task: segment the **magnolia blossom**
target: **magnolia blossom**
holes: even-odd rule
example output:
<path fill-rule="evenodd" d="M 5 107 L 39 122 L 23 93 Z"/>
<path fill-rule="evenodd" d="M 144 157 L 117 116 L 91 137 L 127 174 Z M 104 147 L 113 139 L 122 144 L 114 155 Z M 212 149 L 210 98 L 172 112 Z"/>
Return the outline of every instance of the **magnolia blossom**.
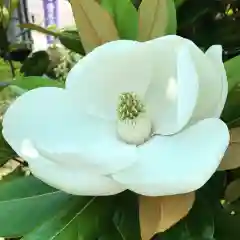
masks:
<path fill-rule="evenodd" d="M 79 195 L 113 195 L 128 189 L 140 194 L 150 196 L 159 196 L 186 193 L 200 188 L 212 175 L 216 171 L 229 143 L 229 134 L 227 126 L 219 119 L 226 100 L 228 87 L 222 59 L 222 47 L 217 45 L 211 47 L 204 53 L 191 41 L 174 35 L 163 37 L 142 43 L 134 41 L 120 40 L 111 42 L 98 47 L 77 63 L 68 75 L 65 89 L 50 87 L 37 88 L 22 95 L 8 109 L 3 120 L 3 135 L 12 148 L 24 159 L 28 162 L 33 175 L 50 185 L 69 193 Z"/>

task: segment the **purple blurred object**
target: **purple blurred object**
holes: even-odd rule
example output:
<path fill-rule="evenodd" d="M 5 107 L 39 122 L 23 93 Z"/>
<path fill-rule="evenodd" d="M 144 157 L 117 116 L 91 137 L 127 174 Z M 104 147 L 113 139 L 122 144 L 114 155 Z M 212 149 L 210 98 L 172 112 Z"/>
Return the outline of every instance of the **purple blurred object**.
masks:
<path fill-rule="evenodd" d="M 50 25 L 54 25 L 58 26 L 58 0 L 43 0 L 44 15 L 45 27 L 48 27 Z M 48 35 L 47 38 L 47 43 L 50 44 L 54 42 L 54 37 Z"/>

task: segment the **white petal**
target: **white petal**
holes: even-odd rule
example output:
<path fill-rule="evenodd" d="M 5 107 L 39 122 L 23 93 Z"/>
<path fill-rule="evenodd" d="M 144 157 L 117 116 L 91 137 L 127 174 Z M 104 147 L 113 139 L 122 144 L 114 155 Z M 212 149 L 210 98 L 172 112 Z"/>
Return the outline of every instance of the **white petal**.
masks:
<path fill-rule="evenodd" d="M 213 61 L 214 62 L 220 64 L 222 64 L 222 46 L 220 45 L 214 45 L 210 47 L 209 47 L 205 53 L 207 57 Z"/>
<path fill-rule="evenodd" d="M 217 168 L 226 150 L 229 143 L 229 133 L 226 125 L 220 119 L 206 119 L 173 136 L 156 136 L 145 144 L 139 147 L 139 161 L 131 167 L 114 175 L 113 178 L 123 184 L 131 190 L 143 195 L 156 196 L 160 196 L 187 193 L 196 190 L 206 183 L 215 171 Z"/>
<path fill-rule="evenodd" d="M 54 137 L 51 132 L 51 128 L 61 125 L 62 126 L 67 116 L 72 116 L 74 112 L 73 103 L 67 96 L 66 92 L 64 89 L 48 87 L 39 88 L 29 91 L 18 98 L 12 103 L 6 112 L 3 118 L 3 132 L 5 138 L 15 151 L 19 154 L 21 147 L 23 139 L 31 139 L 35 136 L 40 136 L 46 139 L 50 137 Z M 77 118 L 71 118 L 73 124 L 74 120 L 76 126 Z M 75 115 L 77 116 L 77 112 Z"/>
<path fill-rule="evenodd" d="M 39 140 L 35 141 L 35 145 L 39 152 L 45 157 L 65 166 L 78 167 L 90 167 L 95 170 L 99 174 L 112 174 L 132 165 L 137 159 L 137 149 L 135 145 L 129 145 L 117 138 L 116 127 L 114 123 L 102 121 L 103 120 L 90 117 L 82 116 L 79 128 L 70 132 L 73 138 L 62 138 L 59 135 L 59 139 L 56 143 L 53 138 L 49 138 L 44 141 Z"/>
<path fill-rule="evenodd" d="M 226 101 L 228 90 L 228 86 L 227 81 L 226 74 L 222 60 L 222 50 L 221 46 L 213 46 L 208 49 L 205 55 L 201 52 L 192 49 L 192 55 L 195 61 L 196 66 L 199 76 L 199 94 L 198 103 L 194 112 L 192 122 L 195 122 L 202 119 L 215 117 L 219 118 L 220 116 Z"/>
<path fill-rule="evenodd" d="M 198 75 L 199 87 L 199 95 L 196 108 L 195 108 L 191 122 L 194 123 L 198 121 L 206 118 L 219 117 L 223 109 L 226 100 L 228 89 L 226 74 L 222 60 L 222 50 L 221 46 L 216 45 L 209 48 L 205 55 L 192 41 L 178 36 L 173 35 L 169 35 L 160 38 L 149 41 L 148 44 L 155 45 L 155 50 L 164 48 L 161 46 L 165 46 L 165 50 L 171 48 L 176 51 L 186 45 L 189 49 Z M 158 55 L 164 57 L 159 66 L 159 70 L 165 72 L 168 67 L 169 69 L 170 62 L 173 61 L 167 52 L 170 50 L 162 51 L 158 51 Z M 162 69 L 161 66 L 165 66 Z"/>
<path fill-rule="evenodd" d="M 41 157 L 38 158 L 29 160 L 29 165 L 30 169 L 34 176 L 35 176 L 47 184 L 53 187 L 61 190 L 70 194 L 77 195 L 88 195 L 92 196 L 111 195 L 116 194 L 125 190 L 122 186 L 110 178 L 105 176 L 98 175 L 94 172 L 89 171 L 89 169 L 66 168 L 65 166 L 59 166 L 59 165 Z"/>
<path fill-rule="evenodd" d="M 136 159 L 136 147 L 132 145 L 128 145 L 123 142 L 118 140 L 114 123 L 110 122 L 105 122 L 102 120 L 87 116 L 83 116 L 78 110 L 76 102 L 73 102 L 69 94 L 66 90 L 55 88 L 39 88 L 28 92 L 16 100 L 9 108 L 4 117 L 3 124 L 3 133 L 5 138 L 15 151 L 25 159 L 27 155 L 23 153 L 23 149 L 25 142 L 30 140 L 42 155 L 49 159 L 65 166 L 69 166 L 81 168 L 89 167 L 94 168 L 100 174 L 109 174 L 127 167 L 131 165 Z"/>
<path fill-rule="evenodd" d="M 213 112 L 212 117 L 220 117 L 227 99 L 228 91 L 228 84 L 226 72 L 224 66 L 222 59 L 222 46 L 220 45 L 212 45 L 206 52 L 206 56 L 212 59 L 214 65 L 217 69 L 222 75 L 221 81 L 222 85 L 222 90 L 220 93 L 219 102 L 218 100 L 217 107 L 215 108 L 215 112 Z"/>
<path fill-rule="evenodd" d="M 153 81 L 151 83 L 146 95 L 146 101 L 147 109 L 152 117 L 154 126 L 154 132 L 165 135 L 173 134 L 181 130 L 188 122 L 192 115 L 196 102 L 198 94 L 198 76 L 196 72 L 193 60 L 190 55 L 188 46 L 184 45 L 176 51 L 171 47 L 167 52 L 167 48 L 163 46 L 158 49 L 164 52 L 155 56 L 153 59 L 157 65 L 155 69 Z M 160 39 L 158 43 L 162 44 Z M 162 65 L 162 68 L 158 67 Z"/>
<path fill-rule="evenodd" d="M 99 116 L 106 119 L 117 119 L 116 110 L 119 94 L 125 92 L 136 92 L 140 97 L 144 95 L 149 84 L 152 72 L 151 69 L 151 63 L 146 60 L 145 57 L 146 49 L 141 47 L 143 43 L 139 43 L 132 41 L 120 40 L 118 41 L 114 41 L 103 45 L 95 49 L 76 64 L 70 72 L 67 78 L 66 85 L 67 89 L 71 90 L 82 110 L 88 113 Z"/>

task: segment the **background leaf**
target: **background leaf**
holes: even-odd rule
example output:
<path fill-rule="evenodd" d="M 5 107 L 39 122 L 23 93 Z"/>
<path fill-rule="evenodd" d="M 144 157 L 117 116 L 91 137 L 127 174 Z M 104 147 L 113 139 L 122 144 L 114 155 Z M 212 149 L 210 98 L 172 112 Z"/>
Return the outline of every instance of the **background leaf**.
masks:
<path fill-rule="evenodd" d="M 59 35 L 59 33 L 54 31 L 47 28 L 42 27 L 36 24 L 30 23 L 26 23 L 18 25 L 22 28 L 24 28 L 35 31 L 45 34 L 53 36 L 57 38 Z"/>
<path fill-rule="evenodd" d="M 228 85 L 229 91 L 231 91 L 236 85 L 240 83 L 240 73 L 239 69 L 240 65 L 240 56 L 237 56 L 225 62 L 224 65 L 227 73 Z"/>
<path fill-rule="evenodd" d="M 117 31 L 114 24 L 113 20 L 107 11 L 100 6 L 95 0 L 70 0 L 71 5 L 77 28 L 79 30 L 79 34 L 83 45 L 86 52 L 90 52 L 92 50 L 96 47 L 101 45 L 107 42 L 119 39 Z"/>
<path fill-rule="evenodd" d="M 89 223 L 86 222 L 81 225 L 78 219 L 83 218 L 82 214 L 88 207 L 92 207 L 91 205 L 96 199 L 92 197 L 77 197 L 69 201 L 67 205 L 51 218 L 49 219 L 40 226 L 36 228 L 31 232 L 25 236 L 24 236 L 23 240 L 32 240 L 65 239 L 78 239 L 81 235 L 83 230 L 83 232 L 90 228 L 91 232 L 94 238 L 94 230 Z M 86 237 L 86 233 L 85 235 L 82 237 Z M 96 214 L 97 216 L 97 211 Z"/>
<path fill-rule="evenodd" d="M 40 87 L 60 87 L 60 88 L 64 87 L 64 83 L 53 80 L 46 77 L 31 76 L 29 77 L 21 77 L 11 82 L 12 85 L 14 86 L 14 85 L 26 90 L 31 90 Z"/>
<path fill-rule="evenodd" d="M 238 179 L 236 180 L 231 182 L 227 187 L 225 193 L 225 198 L 228 202 L 232 202 L 235 201 L 240 198 L 240 179 Z"/>
<path fill-rule="evenodd" d="M 175 195 L 171 196 L 155 197 L 139 196 L 139 207 L 140 221 L 142 240 L 147 240 L 151 238 L 155 233 L 159 232 L 163 232 L 170 228 L 187 215 L 193 204 L 195 199 L 195 194 L 196 193 L 192 192 L 188 194 Z"/>
<path fill-rule="evenodd" d="M 176 33 L 176 11 L 174 3 L 172 0 L 143 0 L 139 8 L 139 31 L 138 40 L 142 41 L 146 41 L 152 39 L 168 34 L 171 34 Z"/>
<path fill-rule="evenodd" d="M 62 45 L 63 45 L 67 48 L 72 51 L 80 54 L 84 56 L 85 55 L 85 51 L 81 42 L 81 40 L 77 31 L 78 30 L 63 30 L 59 36 L 59 39 Z"/>
<path fill-rule="evenodd" d="M 138 31 L 138 14 L 136 8 L 135 8 L 130 0 L 119 0 L 115 1 L 109 0 L 101 0 L 101 6 L 103 6 L 110 13 L 113 18 L 115 24 L 118 31 L 119 36 L 121 39 L 125 39 L 136 40 Z"/>
<path fill-rule="evenodd" d="M 108 239 L 110 238 L 118 240 L 127 240 L 140 239 L 139 234 L 139 228 L 137 218 L 137 207 L 135 194 L 124 193 L 117 196 L 99 197 L 81 197 L 74 199 L 63 209 L 54 216 L 31 232 L 22 239 L 27 240 L 43 240 L 54 239 L 58 240 L 73 239 L 82 239 L 86 240 L 101 239 Z M 134 213 L 132 208 L 134 208 Z"/>
<path fill-rule="evenodd" d="M 37 51 L 39 52 L 35 52 L 29 57 L 25 60 L 20 69 L 20 72 L 24 74 L 24 76 L 41 76 L 46 73 L 49 65 L 50 65 L 50 61 L 48 53 L 45 51 Z"/>
<path fill-rule="evenodd" d="M 0 124 L 0 168 L 3 165 L 9 160 L 17 156 L 17 155 L 7 143 L 4 138 L 2 134 L 2 124 Z"/>
<path fill-rule="evenodd" d="M 122 240 L 127 240 L 140 239 L 140 227 L 139 223 L 138 206 L 138 196 L 130 191 L 127 191 L 115 197 L 117 198 L 116 199 L 114 204 L 115 208 L 115 211 L 113 217 L 113 221 L 114 225 Z"/>
<path fill-rule="evenodd" d="M 27 233 L 40 224 L 45 221 L 50 217 L 54 215 L 68 203 L 72 197 L 58 190 L 51 188 L 35 178 L 31 176 L 25 177 L 14 179 L 11 181 L 0 181 L 0 236 L 10 237 L 17 236 L 21 236 Z"/>
<path fill-rule="evenodd" d="M 227 123 L 228 127 L 231 128 L 237 127 L 240 126 L 240 87 L 238 86 L 236 87 L 234 87 L 228 94 L 227 100 L 224 107 L 221 117 L 224 122 Z"/>
<path fill-rule="evenodd" d="M 207 183 L 204 187 L 196 192 L 196 200 L 192 208 L 187 216 L 174 226 L 170 229 L 165 232 L 158 235 L 155 239 L 162 240 L 219 240 L 216 237 L 216 226 L 220 223 L 215 221 L 219 216 L 219 206 L 222 212 L 220 200 L 224 194 L 225 177 L 225 173 L 216 173 Z"/>

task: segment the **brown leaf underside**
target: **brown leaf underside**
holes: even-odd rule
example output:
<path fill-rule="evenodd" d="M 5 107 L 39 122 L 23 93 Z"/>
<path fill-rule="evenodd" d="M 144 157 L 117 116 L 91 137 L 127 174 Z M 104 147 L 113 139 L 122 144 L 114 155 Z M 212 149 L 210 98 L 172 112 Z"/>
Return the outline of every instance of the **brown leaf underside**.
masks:
<path fill-rule="evenodd" d="M 92 0 L 70 0 L 71 5 L 77 28 L 78 28 L 80 37 L 85 50 L 88 52 L 92 51 L 96 47 L 101 45 L 107 42 L 119 39 L 117 30 L 114 24 L 113 20 L 107 11 L 102 8 L 96 1 Z"/>
<path fill-rule="evenodd" d="M 240 128 L 234 128 L 230 130 L 230 143 L 228 148 L 218 169 L 219 171 L 228 170 L 234 169 L 240 167 Z"/>
<path fill-rule="evenodd" d="M 139 196 L 139 211 L 141 232 L 142 240 L 148 240 L 155 234 L 159 232 L 163 232 L 171 227 L 188 214 L 189 210 L 191 209 L 195 199 L 195 192 L 185 194 L 170 196 L 159 197 L 155 197 Z"/>
<path fill-rule="evenodd" d="M 164 35 L 164 32 L 167 26 L 167 18 L 168 20 L 167 11 L 167 1 L 165 0 L 143 0 L 139 8 L 139 31 L 138 40 L 141 41 L 146 41 Z"/>

